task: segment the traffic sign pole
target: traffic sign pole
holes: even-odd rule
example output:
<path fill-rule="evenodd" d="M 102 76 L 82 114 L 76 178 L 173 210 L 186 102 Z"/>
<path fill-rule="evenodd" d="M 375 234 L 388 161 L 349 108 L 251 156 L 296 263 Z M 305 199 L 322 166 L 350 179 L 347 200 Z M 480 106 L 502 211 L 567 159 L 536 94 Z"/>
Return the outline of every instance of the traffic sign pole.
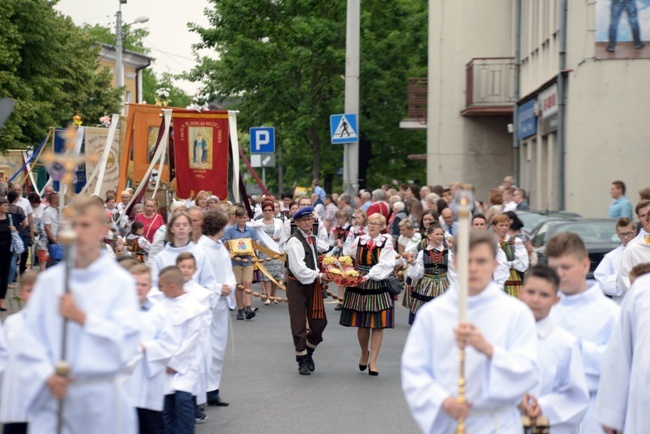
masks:
<path fill-rule="evenodd" d="M 360 0 L 347 0 L 346 39 L 345 96 L 345 113 L 349 113 L 357 115 L 358 121 L 359 106 L 360 45 Z M 359 130 L 359 122 L 356 126 L 357 141 L 344 145 L 344 187 L 346 192 L 354 196 L 358 188 L 359 150 L 358 140 Z"/>

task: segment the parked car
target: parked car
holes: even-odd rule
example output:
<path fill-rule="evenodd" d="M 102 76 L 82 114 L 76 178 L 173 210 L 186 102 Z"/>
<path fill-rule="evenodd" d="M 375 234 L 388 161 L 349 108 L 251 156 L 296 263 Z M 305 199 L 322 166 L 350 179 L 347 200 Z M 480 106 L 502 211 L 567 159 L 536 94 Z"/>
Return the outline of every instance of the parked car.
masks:
<path fill-rule="evenodd" d="M 516 211 L 517 216 L 521 219 L 524 224 L 524 229 L 528 235 L 531 235 L 532 233 L 540 223 L 550 220 L 571 220 L 582 217 L 579 214 L 562 211 L 544 211 L 531 210 L 527 211 Z"/>
<path fill-rule="evenodd" d="M 593 273 L 604 256 L 606 254 L 620 245 L 620 241 L 617 236 L 615 226 L 616 220 L 612 219 L 579 219 L 575 218 L 571 220 L 563 219 L 548 220 L 543 222 L 537 226 L 531 235 L 531 244 L 538 256 L 539 263 L 547 264 L 547 258 L 543 255 L 549 239 L 555 234 L 565 232 L 572 232 L 580 236 L 587 248 L 591 264 L 587 279 L 593 279 Z"/>

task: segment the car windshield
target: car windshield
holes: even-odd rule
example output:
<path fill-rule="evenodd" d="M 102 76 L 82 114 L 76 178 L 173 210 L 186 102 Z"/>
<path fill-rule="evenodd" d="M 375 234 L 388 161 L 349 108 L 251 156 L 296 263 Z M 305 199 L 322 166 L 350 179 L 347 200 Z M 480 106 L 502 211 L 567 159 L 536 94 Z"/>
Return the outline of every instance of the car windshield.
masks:
<path fill-rule="evenodd" d="M 586 243 L 604 243 L 619 242 L 615 228 L 615 222 L 611 221 L 577 221 L 564 224 L 558 225 L 556 229 L 555 233 L 566 232 L 571 232 L 577 234 Z"/>

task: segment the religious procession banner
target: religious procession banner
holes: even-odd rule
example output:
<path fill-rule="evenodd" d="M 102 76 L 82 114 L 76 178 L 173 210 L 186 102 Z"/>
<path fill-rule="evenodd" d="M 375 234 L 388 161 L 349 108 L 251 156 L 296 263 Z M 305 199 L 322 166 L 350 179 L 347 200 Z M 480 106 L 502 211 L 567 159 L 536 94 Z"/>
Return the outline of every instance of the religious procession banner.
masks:
<path fill-rule="evenodd" d="M 8 150 L 7 152 L 0 154 L 0 182 L 8 182 L 12 175 L 21 169 L 24 163 L 22 150 Z M 24 171 L 18 174 L 12 182 L 14 182 L 22 184 L 25 178 L 25 174 Z"/>
<path fill-rule="evenodd" d="M 120 176 L 119 170 L 120 154 L 119 134 L 115 134 L 110 148 L 103 180 L 100 187 L 99 196 L 105 199 L 107 191 L 112 190 L 116 192 Z M 86 155 L 94 155 L 101 156 L 108 136 L 108 128 L 93 128 L 87 127 L 85 131 L 85 139 L 84 143 Z M 95 190 L 97 182 L 97 177 L 86 186 L 86 191 L 91 193 Z M 96 163 L 87 162 L 86 167 L 87 173 L 93 173 Z"/>
<path fill-rule="evenodd" d="M 139 184 L 147 171 L 155 152 L 155 148 L 162 120 L 162 108 L 158 106 L 141 104 L 128 104 L 128 113 L 126 125 L 124 132 L 124 144 L 120 159 L 120 181 L 118 185 L 118 191 L 122 191 L 126 186 L 128 179 L 135 185 Z M 166 163 L 160 176 L 163 181 L 169 181 L 169 168 Z"/>
<path fill-rule="evenodd" d="M 177 186 L 177 196 L 184 198 L 192 197 L 202 190 L 225 199 L 228 195 L 228 157 L 229 135 L 229 116 L 227 111 L 202 111 L 184 110 L 174 109 L 172 115 L 174 168 Z"/>

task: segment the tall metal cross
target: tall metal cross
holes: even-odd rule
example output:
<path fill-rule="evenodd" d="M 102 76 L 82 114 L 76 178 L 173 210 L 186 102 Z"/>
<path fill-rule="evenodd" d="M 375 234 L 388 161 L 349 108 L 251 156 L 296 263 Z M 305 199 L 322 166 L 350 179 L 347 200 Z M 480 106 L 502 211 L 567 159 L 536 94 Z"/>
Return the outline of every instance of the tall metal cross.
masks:
<path fill-rule="evenodd" d="M 74 266 L 71 251 L 76 239 L 76 235 L 70 223 L 74 212 L 71 206 L 65 207 L 64 197 L 72 198 L 74 191 L 74 181 L 76 169 L 79 164 L 87 162 L 97 163 L 98 159 L 96 155 L 86 156 L 82 154 L 75 155 L 74 151 L 77 128 L 70 126 L 63 134 L 65 138 L 65 153 L 56 155 L 53 151 L 46 152 L 42 157 L 46 164 L 58 164 L 64 173 L 59 182 L 61 186 L 66 186 L 60 202 L 60 229 L 58 233 L 59 242 L 63 246 L 65 270 L 64 277 L 64 294 L 70 293 L 69 283 L 70 279 L 70 270 Z M 61 344 L 61 358 L 55 365 L 56 374 L 66 377 L 71 373 L 72 365 L 66 360 L 67 346 L 67 330 L 68 320 L 63 317 Z M 64 421 L 63 417 L 64 399 L 60 399 L 58 403 L 57 416 L 57 434 L 63 433 Z"/>

